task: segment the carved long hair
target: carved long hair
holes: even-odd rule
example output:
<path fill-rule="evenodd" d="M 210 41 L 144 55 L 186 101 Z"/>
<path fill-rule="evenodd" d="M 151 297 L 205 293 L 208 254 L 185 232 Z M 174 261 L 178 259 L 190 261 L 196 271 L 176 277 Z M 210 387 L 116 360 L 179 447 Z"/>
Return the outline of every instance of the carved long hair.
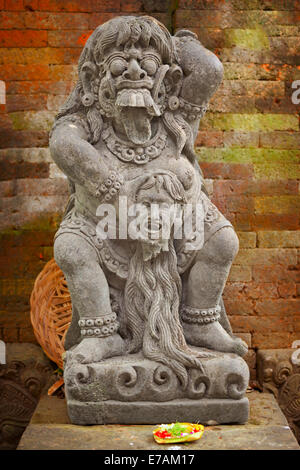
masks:
<path fill-rule="evenodd" d="M 211 354 L 204 352 L 195 354 L 186 344 L 179 316 L 179 311 L 182 287 L 181 280 L 177 267 L 177 256 L 171 237 L 168 243 L 169 251 L 162 251 L 155 257 L 147 261 L 143 260 L 143 251 L 141 243 L 137 243 L 136 251 L 130 262 L 128 277 L 124 294 L 124 299 L 127 327 L 131 337 L 129 352 L 137 352 L 141 350 L 146 358 L 166 364 L 174 371 L 185 389 L 188 383 L 188 377 L 187 368 L 196 368 L 203 372 L 203 368 L 199 357 L 207 357 Z M 162 183 L 162 186 L 175 201 L 183 202 L 184 198 L 184 190 L 182 184 L 175 175 L 171 176 L 169 171 L 163 175 L 159 175 L 163 178 L 163 184 L 158 178 L 150 179 L 148 184 Z M 148 187 L 146 182 L 142 187 Z"/>

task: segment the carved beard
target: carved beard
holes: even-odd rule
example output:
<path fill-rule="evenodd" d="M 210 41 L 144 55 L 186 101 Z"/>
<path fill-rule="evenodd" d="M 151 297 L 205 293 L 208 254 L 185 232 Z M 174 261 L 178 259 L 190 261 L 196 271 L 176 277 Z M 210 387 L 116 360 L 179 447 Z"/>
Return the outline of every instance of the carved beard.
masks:
<path fill-rule="evenodd" d="M 130 262 L 129 271 L 124 296 L 127 324 L 132 337 L 130 352 L 136 352 L 142 349 L 144 356 L 149 359 L 162 363 L 170 367 L 178 377 L 183 387 L 187 388 L 188 378 L 187 367 L 196 368 L 203 372 L 201 361 L 195 356 L 208 357 L 209 353 L 196 353 L 189 349 L 186 343 L 179 317 L 179 307 L 181 295 L 181 281 L 177 268 L 177 258 L 172 239 L 169 241 L 169 251 L 163 251 L 152 260 L 147 261 L 143 260 L 143 251 L 140 243 L 138 243 L 136 251 Z"/>
<path fill-rule="evenodd" d="M 151 130 L 151 120 L 153 116 L 160 116 L 160 111 L 157 105 L 154 101 L 148 89 L 142 88 L 138 89 L 124 89 L 118 92 L 116 100 L 116 107 L 118 111 L 119 118 L 124 127 L 127 136 L 130 141 L 137 145 L 141 145 L 145 144 L 150 140 L 152 131 Z"/>

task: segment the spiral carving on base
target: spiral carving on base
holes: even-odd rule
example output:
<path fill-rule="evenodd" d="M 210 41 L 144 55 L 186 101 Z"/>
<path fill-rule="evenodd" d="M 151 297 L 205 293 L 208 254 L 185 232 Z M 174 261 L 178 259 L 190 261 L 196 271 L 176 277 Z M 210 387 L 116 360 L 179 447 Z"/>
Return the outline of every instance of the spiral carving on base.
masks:
<path fill-rule="evenodd" d="M 228 397 L 235 399 L 240 399 L 244 396 L 248 384 L 240 374 L 232 373 L 233 374 L 229 374 L 226 380 L 227 392 Z"/>

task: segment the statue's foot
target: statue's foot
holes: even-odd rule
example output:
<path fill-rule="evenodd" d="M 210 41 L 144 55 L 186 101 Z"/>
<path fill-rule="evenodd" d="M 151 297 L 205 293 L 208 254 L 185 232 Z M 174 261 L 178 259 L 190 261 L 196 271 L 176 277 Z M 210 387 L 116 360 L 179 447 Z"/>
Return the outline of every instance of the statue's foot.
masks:
<path fill-rule="evenodd" d="M 119 334 L 115 334 L 105 337 L 95 337 L 85 338 L 76 346 L 71 350 L 67 352 L 66 359 L 68 361 L 77 362 L 85 364 L 89 363 L 98 362 L 111 357 L 122 355 L 125 353 L 125 344 L 123 340 Z"/>
<path fill-rule="evenodd" d="M 184 333 L 187 343 L 194 346 L 208 348 L 217 351 L 230 353 L 234 353 L 240 356 L 244 356 L 248 352 L 248 347 L 246 343 L 238 337 L 230 336 L 223 328 L 218 321 L 214 321 L 214 322 L 206 324 L 188 323 L 182 322 Z"/>

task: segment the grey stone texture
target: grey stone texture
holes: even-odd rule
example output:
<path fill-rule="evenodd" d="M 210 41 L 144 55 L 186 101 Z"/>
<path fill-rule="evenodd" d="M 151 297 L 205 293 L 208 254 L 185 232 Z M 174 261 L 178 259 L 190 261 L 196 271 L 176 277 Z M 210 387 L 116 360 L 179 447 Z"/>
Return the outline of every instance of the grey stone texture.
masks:
<path fill-rule="evenodd" d="M 29 425 L 23 435 L 17 450 L 125 450 L 147 450 L 156 451 L 165 450 L 169 451 L 180 450 L 196 451 L 205 450 L 300 450 L 299 446 L 285 418 L 272 394 L 266 393 L 252 392 L 248 394 L 250 405 L 250 416 L 246 425 L 217 425 L 212 423 L 205 427 L 204 433 L 201 439 L 191 443 L 167 445 L 161 446 L 154 441 L 152 435 L 155 425 L 123 425 L 117 424 L 96 426 L 77 426 L 70 423 L 65 400 L 54 397 L 42 396 Z"/>
<path fill-rule="evenodd" d="M 290 426 L 299 443 L 300 441 L 300 350 L 296 348 L 291 349 L 279 349 L 259 350 L 257 356 L 257 369 L 258 379 L 263 391 L 272 393 L 276 399 Z"/>
<path fill-rule="evenodd" d="M 178 400 L 187 400 L 186 414 L 193 417 L 192 406 L 205 407 L 205 399 L 218 422 L 245 422 L 247 418 L 247 400 L 244 396 L 249 376 L 247 367 L 240 357 L 247 353 L 247 344 L 233 335 L 222 300 L 222 294 L 232 262 L 238 250 L 238 239 L 231 225 L 208 198 L 201 170 L 196 159 L 194 144 L 200 121 L 222 79 L 223 66 L 215 55 L 203 47 L 193 32 L 181 30 L 173 38 L 162 24 L 148 17 L 116 17 L 98 27 L 89 38 L 81 54 L 78 65 L 79 79 L 73 91 L 59 113 L 51 133 L 50 152 L 57 165 L 69 178 L 71 195 L 62 223 L 56 235 L 54 248 L 55 258 L 65 275 L 71 295 L 73 311 L 72 322 L 65 340 L 66 353 L 64 374 L 70 415 L 73 423 L 132 422 L 132 412 L 138 421 L 152 422 L 151 413 L 144 413 L 145 403 L 163 402 L 168 411 L 164 418 L 172 422 L 178 410 Z M 109 214 L 117 212 L 116 229 L 105 234 L 101 230 L 100 211 L 104 215 L 104 203 Z M 134 213 L 122 212 L 124 199 L 129 209 L 134 204 L 142 204 L 143 210 L 139 215 L 139 229 L 133 231 Z M 116 401 L 110 412 L 103 412 L 104 400 L 107 411 L 109 401 Z M 183 222 L 183 235 L 179 236 L 178 221 Z M 170 222 L 167 232 L 163 228 L 168 215 Z M 153 216 L 153 205 L 160 208 Z"/>
<path fill-rule="evenodd" d="M 55 377 L 53 365 L 45 355 L 40 347 L 34 344 L 26 343 L 8 343 L 5 345 L 6 353 L 6 364 L 0 364 L 0 450 L 14 450 L 17 446 L 21 436 L 29 422 L 36 407 L 41 394 L 45 393 L 48 387 L 52 384 Z"/>

